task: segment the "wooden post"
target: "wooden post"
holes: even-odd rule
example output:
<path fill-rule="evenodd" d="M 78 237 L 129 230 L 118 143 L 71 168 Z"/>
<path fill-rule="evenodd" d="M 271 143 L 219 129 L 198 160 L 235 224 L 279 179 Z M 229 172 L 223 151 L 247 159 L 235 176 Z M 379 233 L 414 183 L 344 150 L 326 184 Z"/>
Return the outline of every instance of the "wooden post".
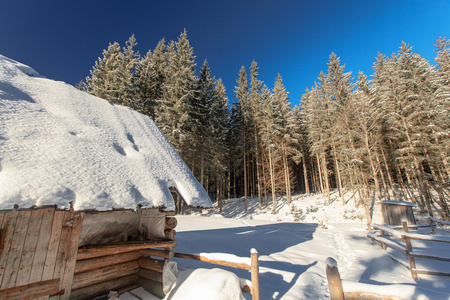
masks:
<path fill-rule="evenodd" d="M 251 248 L 251 272 L 252 292 L 252 299 L 255 300 L 259 300 L 260 298 L 259 277 L 259 269 L 258 258 L 258 254 L 257 250 L 253 248 L 252 250 Z"/>
<path fill-rule="evenodd" d="M 416 267 L 415 260 L 413 259 L 415 258 L 410 255 L 409 254 L 413 251 L 411 241 L 408 237 L 405 237 L 404 240 L 406 244 L 407 250 L 407 254 L 409 258 L 410 268 L 411 274 L 413 279 L 418 279 L 418 275 L 417 274 L 414 270 Z M 408 230 L 407 221 L 403 219 L 402 221 L 403 231 L 407 233 L 408 233 Z"/>
<path fill-rule="evenodd" d="M 381 242 L 381 246 L 383 250 L 386 250 L 386 244 L 383 242 Z M 381 236 L 383 239 L 385 236 L 385 234 L 384 230 L 380 230 Z"/>
<path fill-rule="evenodd" d="M 333 300 L 343 300 L 344 298 L 344 294 L 341 280 L 339 270 L 338 272 L 337 264 L 336 260 L 330 257 L 329 256 L 326 260 L 326 273 L 329 289 L 330 295 L 330 299 Z"/>
<path fill-rule="evenodd" d="M 428 221 L 430 225 L 431 229 L 431 234 L 436 234 L 434 227 L 434 223 L 432 219 L 431 218 L 427 218 Z"/>

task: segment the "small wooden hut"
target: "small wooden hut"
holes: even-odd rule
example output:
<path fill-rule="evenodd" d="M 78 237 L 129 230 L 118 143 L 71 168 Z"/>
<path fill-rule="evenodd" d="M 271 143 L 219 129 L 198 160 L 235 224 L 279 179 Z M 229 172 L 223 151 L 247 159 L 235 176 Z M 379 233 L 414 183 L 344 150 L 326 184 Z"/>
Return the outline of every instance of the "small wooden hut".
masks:
<path fill-rule="evenodd" d="M 30 299 L 49 295 L 53 299 L 87 299 L 135 284 L 143 285 L 156 294 L 161 295 L 162 287 L 162 274 L 166 260 L 174 256 L 171 250 L 176 247 L 175 233 L 176 219 L 158 209 L 119 210 L 95 212 L 80 212 L 60 210 L 53 206 L 27 209 L 16 209 L 0 212 L 1 235 L 0 258 L 0 299 Z"/>
<path fill-rule="evenodd" d="M 33 69 L 0 55 L 0 107 L 2 116 L 0 120 L 0 299 L 87 299 L 129 286 L 139 285 L 162 297 L 162 274 L 167 261 L 174 256 L 172 251 L 177 245 L 175 228 L 177 224 L 173 211 L 175 207 L 171 192 L 176 191 L 187 204 L 194 207 L 208 207 L 212 204 L 205 191 L 151 119 L 128 108 L 114 105 L 80 91 L 64 83 L 43 78 Z"/>

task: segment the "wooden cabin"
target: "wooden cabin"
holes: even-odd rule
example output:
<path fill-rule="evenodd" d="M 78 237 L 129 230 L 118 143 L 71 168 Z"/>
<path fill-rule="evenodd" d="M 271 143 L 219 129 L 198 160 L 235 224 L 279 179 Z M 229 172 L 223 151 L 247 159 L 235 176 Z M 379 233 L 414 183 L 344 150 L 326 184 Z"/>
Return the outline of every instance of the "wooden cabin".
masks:
<path fill-rule="evenodd" d="M 147 209 L 79 212 L 55 209 L 56 207 L 27 208 L 0 212 L 1 236 L 0 255 L 0 299 L 31 299 L 48 295 L 52 299 L 90 299 L 95 296 L 107 295 L 110 290 L 119 290 L 128 286 L 141 285 L 156 295 L 162 297 L 162 274 L 166 261 L 174 256 L 171 250 L 177 247 L 175 227 L 177 223 L 173 213 L 166 213 L 158 209 Z"/>
<path fill-rule="evenodd" d="M 177 246 L 175 229 L 177 222 L 174 216 L 175 205 L 171 192 L 176 191 L 187 204 L 194 207 L 211 207 L 211 201 L 203 188 L 151 119 L 129 108 L 116 105 L 78 90 L 67 84 L 46 79 L 29 67 L 0 55 L 0 106 L 2 116 L 0 120 L 0 299 L 88 299 L 130 286 L 140 285 L 158 296 L 162 296 L 162 274 L 168 260 L 174 256 L 172 250 Z"/>

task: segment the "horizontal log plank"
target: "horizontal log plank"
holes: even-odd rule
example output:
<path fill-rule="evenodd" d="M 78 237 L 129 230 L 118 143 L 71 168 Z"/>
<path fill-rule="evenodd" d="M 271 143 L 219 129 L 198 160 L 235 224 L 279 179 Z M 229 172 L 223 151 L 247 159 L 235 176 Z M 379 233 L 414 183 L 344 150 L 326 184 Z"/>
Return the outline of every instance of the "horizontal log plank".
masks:
<path fill-rule="evenodd" d="M 420 254 L 412 252 L 408 253 L 407 252 L 407 256 L 410 256 L 415 258 L 424 259 L 434 260 L 441 261 L 450 262 L 450 258 L 446 257 L 434 256 L 432 255 Z"/>
<path fill-rule="evenodd" d="M 450 222 L 446 221 L 431 217 L 432 216 L 426 216 L 428 217 L 424 217 L 431 220 L 436 223 L 443 224 L 441 225 L 446 225 L 450 226 Z"/>
<path fill-rule="evenodd" d="M 386 225 L 384 225 L 372 224 L 371 226 L 375 229 L 379 230 L 383 230 L 385 233 L 389 233 L 391 235 L 396 237 L 397 238 L 401 239 L 401 232 L 394 229 Z"/>
<path fill-rule="evenodd" d="M 430 224 L 409 224 L 408 223 L 407 228 L 412 229 L 423 228 L 430 227 Z M 403 226 L 401 225 L 390 225 L 389 227 L 393 229 L 403 229 Z"/>
<path fill-rule="evenodd" d="M 139 267 L 155 271 L 160 272 L 162 273 L 164 268 L 165 262 L 164 260 L 159 260 L 153 259 L 149 257 L 144 257 L 142 256 L 137 260 Z"/>
<path fill-rule="evenodd" d="M 175 249 L 178 243 L 174 240 L 175 241 L 148 241 L 128 243 L 112 245 L 106 245 L 90 246 L 79 248 L 78 251 L 77 260 L 81 260 L 104 256 L 117 254 L 127 252 L 135 251 L 145 249 L 158 248 Z"/>
<path fill-rule="evenodd" d="M 401 231 L 401 238 L 404 239 L 409 239 L 425 241 L 439 242 L 446 243 L 450 243 L 450 237 L 444 236 L 427 235 L 423 234 L 407 233 L 403 231 Z"/>
<path fill-rule="evenodd" d="M 174 252 L 169 250 L 151 249 L 144 249 L 139 252 L 143 255 L 150 256 L 159 257 L 167 259 L 170 259 L 174 257 Z"/>
<path fill-rule="evenodd" d="M 138 251 L 134 251 L 132 252 L 128 252 L 116 254 L 108 256 L 104 256 L 90 259 L 86 259 L 77 261 L 75 268 L 75 274 L 87 271 L 104 267 L 118 264 L 130 261 L 137 260 L 142 254 Z"/>
<path fill-rule="evenodd" d="M 25 300 L 57 294 L 59 290 L 60 279 L 54 279 L 50 280 L 37 282 L 25 285 L 18 286 L 6 289 L 0 290 L 0 300 L 13 299 L 18 299 Z"/>
<path fill-rule="evenodd" d="M 168 229 L 174 229 L 177 225 L 177 219 L 174 217 L 166 217 L 165 220 L 165 228 Z"/>
<path fill-rule="evenodd" d="M 215 260 L 206 258 L 206 257 L 194 254 L 190 254 L 180 253 L 175 252 L 175 257 L 196 260 L 206 262 L 213 264 L 225 266 L 230 267 L 247 270 L 251 270 L 251 266 L 248 264 L 242 263 L 238 263 L 220 260 Z"/>
<path fill-rule="evenodd" d="M 164 230 L 165 236 L 166 238 L 170 240 L 175 240 L 176 236 L 176 231 L 173 229 L 166 229 Z"/>
<path fill-rule="evenodd" d="M 138 272 L 139 266 L 136 261 L 131 261 L 120 264 L 115 265 L 80 273 L 74 275 L 73 280 L 72 289 L 77 289 L 95 284 L 112 280 L 120 276 L 125 276 L 134 274 Z"/>
<path fill-rule="evenodd" d="M 399 297 L 395 295 L 390 296 L 388 295 L 381 295 L 370 292 L 370 293 L 365 291 L 361 291 L 345 292 L 344 290 L 344 298 L 348 300 L 390 300 L 399 299 Z"/>
<path fill-rule="evenodd" d="M 119 290 L 120 288 L 135 284 L 140 277 L 136 274 L 132 274 L 134 275 L 125 276 L 108 281 L 96 284 L 90 286 L 77 289 L 73 289 L 71 293 L 71 300 L 75 300 L 88 299 L 100 295 L 105 295 L 111 290 Z"/>
<path fill-rule="evenodd" d="M 367 236 L 380 243 L 383 243 L 401 251 L 406 253 L 407 252 L 407 248 L 405 246 L 398 244 L 393 241 L 386 238 L 381 237 L 376 235 L 372 233 L 368 233 Z"/>
<path fill-rule="evenodd" d="M 145 269 L 140 269 L 138 272 L 139 277 L 140 277 L 162 283 L 162 273 L 156 271 Z"/>
<path fill-rule="evenodd" d="M 415 268 L 411 269 L 411 272 L 413 272 L 417 274 L 433 275 L 440 276 L 450 276 L 450 273 L 442 272 L 432 271 L 426 270 L 414 269 Z"/>

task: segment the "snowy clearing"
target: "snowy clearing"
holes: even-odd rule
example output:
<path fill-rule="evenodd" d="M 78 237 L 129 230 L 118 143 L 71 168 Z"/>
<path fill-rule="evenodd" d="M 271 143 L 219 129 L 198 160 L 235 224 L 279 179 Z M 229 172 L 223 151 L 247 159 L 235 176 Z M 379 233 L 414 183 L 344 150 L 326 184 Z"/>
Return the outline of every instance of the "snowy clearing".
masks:
<path fill-rule="evenodd" d="M 367 236 L 365 220 L 357 217 L 364 212 L 360 208 L 354 209 L 353 201 L 347 201 L 347 206 L 342 206 L 339 200 L 333 201 L 331 205 L 325 205 L 326 199 L 320 195 L 313 195 L 309 198 L 295 195 L 292 205 L 303 211 L 315 211 L 303 215 L 302 222 L 289 222 L 294 217 L 289 206 L 279 203 L 277 215 L 270 214 L 271 206 L 259 213 L 257 198 L 249 198 L 249 210 L 245 214 L 243 198 L 224 201 L 223 213 L 218 212 L 217 206 L 201 214 L 178 216 L 177 237 L 179 245 L 175 252 L 194 253 L 220 253 L 250 258 L 250 248 L 257 248 L 259 255 L 261 299 L 330 299 L 325 272 L 325 262 L 328 257 L 332 257 L 337 261 L 345 291 L 362 291 L 387 295 L 401 299 L 450 299 L 450 278 L 421 275 L 418 281 L 413 280 L 408 269 L 391 259 L 388 253 L 372 242 Z M 191 272 L 191 269 L 200 268 L 214 269 L 218 266 L 192 260 L 176 259 L 180 272 Z M 223 267 L 237 274 L 239 278 L 251 279 L 248 271 Z M 381 223 L 379 204 L 375 204 L 374 218 L 376 223 Z M 208 286 L 199 285 L 198 290 L 199 296 Z M 321 228 L 317 219 L 324 221 L 328 229 Z M 449 253 L 448 248 L 439 250 Z M 334 199 L 338 198 L 335 191 L 333 195 Z M 250 300 L 250 295 L 244 294 Z"/>

